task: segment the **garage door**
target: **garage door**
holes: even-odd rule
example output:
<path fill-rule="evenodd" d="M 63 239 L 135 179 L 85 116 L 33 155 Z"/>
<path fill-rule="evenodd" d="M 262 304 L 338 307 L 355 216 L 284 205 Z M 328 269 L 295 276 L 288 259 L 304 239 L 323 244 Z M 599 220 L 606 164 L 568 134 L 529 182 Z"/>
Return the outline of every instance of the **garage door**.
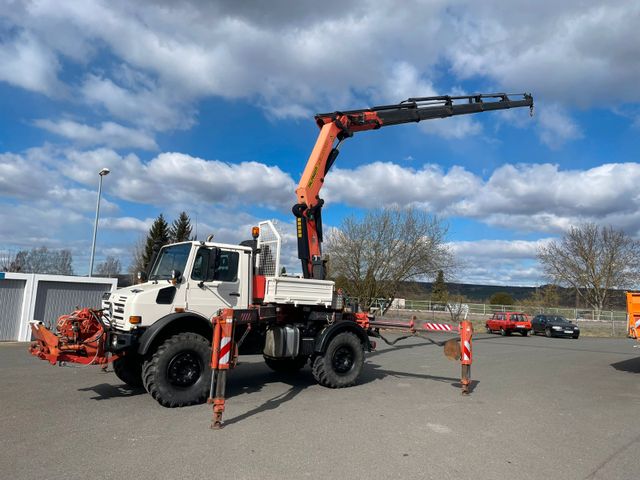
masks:
<path fill-rule="evenodd" d="M 111 290 L 111 284 L 97 284 L 45 281 L 39 281 L 34 312 L 34 319 L 42 321 L 49 326 L 54 326 L 57 319 L 61 315 L 70 313 L 78 307 L 101 308 L 101 298 L 103 293 Z"/>
<path fill-rule="evenodd" d="M 0 341 L 14 341 L 18 340 L 22 306 L 24 298 L 25 280 L 9 279 L 0 279 Z"/>

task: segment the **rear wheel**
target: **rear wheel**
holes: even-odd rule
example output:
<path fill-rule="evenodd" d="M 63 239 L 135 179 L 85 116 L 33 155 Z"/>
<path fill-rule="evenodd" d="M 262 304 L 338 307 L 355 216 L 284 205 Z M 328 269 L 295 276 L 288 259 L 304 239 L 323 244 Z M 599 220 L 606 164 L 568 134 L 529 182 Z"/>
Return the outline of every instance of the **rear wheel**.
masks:
<path fill-rule="evenodd" d="M 143 386 L 142 377 L 142 358 L 138 355 L 134 353 L 130 353 L 118 358 L 113 363 L 113 368 L 114 372 L 119 379 L 129 386 L 136 388 Z"/>
<path fill-rule="evenodd" d="M 264 357 L 265 362 L 267 366 L 271 369 L 276 372 L 283 373 L 293 373 L 297 372 L 304 367 L 308 359 L 305 355 L 293 358 L 276 358 Z"/>
<path fill-rule="evenodd" d="M 207 339 L 200 335 L 189 332 L 184 332 L 173 336 L 166 340 L 160 345 L 153 355 L 144 362 L 142 370 L 142 378 L 145 389 L 163 406 L 172 408 L 202 403 L 207 399 L 209 386 L 210 374 L 211 344 Z"/>
<path fill-rule="evenodd" d="M 318 356 L 313 360 L 312 369 L 313 376 L 320 385 L 331 388 L 341 388 L 350 386 L 354 384 L 361 373 L 364 361 L 364 348 L 358 337 L 354 334 L 350 332 L 341 332 L 331 339 L 324 354 Z"/>
<path fill-rule="evenodd" d="M 522 336 L 525 337 L 528 335 L 529 331 L 527 330 L 522 330 L 521 333 Z"/>
<path fill-rule="evenodd" d="M 509 333 L 503 328 L 500 329 L 500 334 L 503 336 L 505 336 Z"/>

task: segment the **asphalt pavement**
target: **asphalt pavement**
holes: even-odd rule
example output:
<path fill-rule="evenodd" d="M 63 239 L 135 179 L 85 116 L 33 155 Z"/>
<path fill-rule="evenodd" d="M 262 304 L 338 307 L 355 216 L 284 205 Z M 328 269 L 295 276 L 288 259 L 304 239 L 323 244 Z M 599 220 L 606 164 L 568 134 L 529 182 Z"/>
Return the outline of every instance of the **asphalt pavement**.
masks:
<path fill-rule="evenodd" d="M 0 344 L 0 476 L 10 479 L 194 479 L 215 478 L 238 479 L 535 479 L 637 479 L 640 444 L 640 350 L 628 339 L 581 338 L 577 340 L 539 337 L 503 337 L 480 334 L 474 339 L 473 392 L 466 398 L 459 393 L 460 364 L 444 358 L 440 347 L 413 339 L 394 348 L 383 347 L 367 356 L 364 373 L 358 386 L 334 391 L 315 384 L 308 366 L 297 376 L 289 377 L 271 372 L 257 356 L 241 358 L 242 363 L 229 375 L 225 429 L 210 431 L 211 407 L 206 405 L 177 409 L 164 409 L 142 390 L 130 390 L 111 373 L 103 373 L 95 367 L 65 368 L 51 366 L 27 354 L 26 344 Z"/>

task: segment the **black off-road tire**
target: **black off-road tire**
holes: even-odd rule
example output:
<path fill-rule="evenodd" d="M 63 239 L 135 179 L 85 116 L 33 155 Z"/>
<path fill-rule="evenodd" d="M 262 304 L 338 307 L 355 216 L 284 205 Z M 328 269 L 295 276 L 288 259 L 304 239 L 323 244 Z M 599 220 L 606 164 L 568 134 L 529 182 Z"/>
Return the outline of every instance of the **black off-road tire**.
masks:
<path fill-rule="evenodd" d="M 202 403 L 206 401 L 209 391 L 211 370 L 210 366 L 211 354 L 211 343 L 204 336 L 189 332 L 183 332 L 167 339 L 159 346 L 153 355 L 145 360 L 142 370 L 143 385 L 155 400 L 163 406 L 171 408 L 180 407 Z"/>
<path fill-rule="evenodd" d="M 127 354 L 117 359 L 113 362 L 113 369 L 116 376 L 123 382 L 129 386 L 135 388 L 139 388 L 143 386 L 142 377 L 142 358 L 133 352 L 132 354 Z"/>
<path fill-rule="evenodd" d="M 267 366 L 274 371 L 280 373 L 296 373 L 305 366 L 309 358 L 305 356 L 300 356 L 293 358 L 271 358 L 265 356 L 264 359 Z"/>
<path fill-rule="evenodd" d="M 331 388 L 342 388 L 351 386 L 355 384 L 362 370 L 364 361 L 364 348 L 358 337 L 354 334 L 350 332 L 341 332 L 331 339 L 324 354 L 316 356 L 313 361 L 312 368 L 313 376 L 320 385 Z"/>

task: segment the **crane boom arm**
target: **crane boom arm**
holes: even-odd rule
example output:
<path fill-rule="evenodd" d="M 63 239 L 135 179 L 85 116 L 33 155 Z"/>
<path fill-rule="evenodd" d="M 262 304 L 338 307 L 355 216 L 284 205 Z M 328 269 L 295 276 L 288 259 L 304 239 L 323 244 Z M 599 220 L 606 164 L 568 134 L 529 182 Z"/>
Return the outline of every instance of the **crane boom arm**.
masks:
<path fill-rule="evenodd" d="M 301 260 L 304 278 L 325 279 L 324 264 L 321 256 L 322 228 L 321 210 L 324 202 L 319 196 L 325 177 L 338 155 L 340 143 L 357 132 L 378 129 L 382 127 L 439 118 L 513 108 L 528 107 L 533 111 L 533 99 L 531 94 L 510 94 L 499 93 L 458 96 L 439 96 L 410 98 L 398 104 L 379 106 L 365 109 L 319 114 L 315 116 L 320 132 L 296 191 L 297 201 L 292 210 L 297 222 L 298 256 Z"/>

